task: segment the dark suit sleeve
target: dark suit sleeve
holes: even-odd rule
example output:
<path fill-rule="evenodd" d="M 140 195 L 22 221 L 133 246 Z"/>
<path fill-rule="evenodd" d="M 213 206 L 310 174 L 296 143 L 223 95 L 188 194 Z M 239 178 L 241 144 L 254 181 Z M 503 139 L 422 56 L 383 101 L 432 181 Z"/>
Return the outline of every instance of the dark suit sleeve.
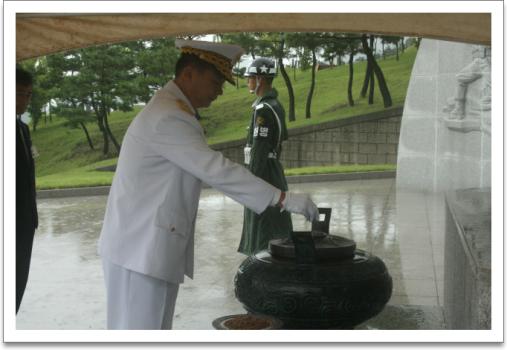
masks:
<path fill-rule="evenodd" d="M 16 198 L 17 220 L 19 215 L 23 215 L 19 219 L 19 224 L 24 226 L 37 228 L 38 224 L 38 216 L 36 204 L 35 171 L 34 162 L 31 151 L 32 145 L 28 126 L 18 120 L 16 134 Z"/>

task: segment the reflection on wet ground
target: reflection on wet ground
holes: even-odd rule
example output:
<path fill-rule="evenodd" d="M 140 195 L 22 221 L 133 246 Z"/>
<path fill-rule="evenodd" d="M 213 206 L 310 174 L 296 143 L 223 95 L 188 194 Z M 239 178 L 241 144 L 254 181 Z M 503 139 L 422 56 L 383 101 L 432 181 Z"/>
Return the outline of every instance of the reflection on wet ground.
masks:
<path fill-rule="evenodd" d="M 357 247 L 380 257 L 385 263 L 393 278 L 393 296 L 383 312 L 361 325 L 357 329 L 443 329 L 442 303 L 443 291 L 443 198 L 417 193 L 396 193 L 394 179 L 381 179 L 299 184 L 290 185 L 291 191 L 311 193 L 314 200 L 319 206 L 333 208 L 330 233 L 356 240 Z M 39 200 L 40 228 L 36 234 L 29 282 L 17 320 L 17 329 L 103 329 L 105 325 L 105 293 L 100 259 L 96 252 L 97 240 L 101 227 L 107 196 Z M 238 266 L 245 257 L 237 252 L 242 225 L 243 207 L 215 190 L 207 189 L 202 192 L 196 228 L 196 246 L 195 275 L 193 280 L 187 279 L 180 289 L 175 314 L 174 329 L 212 329 L 211 323 L 213 319 L 229 314 L 244 313 L 243 308 L 234 297 L 233 280 Z M 301 217 L 293 216 L 295 230 L 310 230 L 310 225 Z"/>

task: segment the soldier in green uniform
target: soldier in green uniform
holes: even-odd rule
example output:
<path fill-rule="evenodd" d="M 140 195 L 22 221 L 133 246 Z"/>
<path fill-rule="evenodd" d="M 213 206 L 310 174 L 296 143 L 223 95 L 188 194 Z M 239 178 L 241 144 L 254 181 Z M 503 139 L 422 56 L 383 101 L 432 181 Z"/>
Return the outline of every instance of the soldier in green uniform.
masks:
<path fill-rule="evenodd" d="M 245 164 L 252 173 L 281 190 L 286 192 L 288 188 L 282 165 L 279 161 L 282 149 L 282 141 L 286 140 L 288 136 L 285 120 L 285 111 L 277 99 L 278 93 L 272 86 L 272 81 L 276 74 L 275 64 L 272 60 L 265 58 L 258 58 L 252 62 L 245 72 L 250 92 L 258 96 L 252 106 L 253 112 L 247 138 L 247 144 L 245 148 Z M 287 237 L 292 230 L 291 216 L 289 212 L 283 211 L 276 207 L 268 207 L 263 213 L 257 214 L 248 208 L 244 208 L 244 218 L 241 242 L 238 251 L 245 254 L 250 255 L 267 248 L 270 240 Z"/>

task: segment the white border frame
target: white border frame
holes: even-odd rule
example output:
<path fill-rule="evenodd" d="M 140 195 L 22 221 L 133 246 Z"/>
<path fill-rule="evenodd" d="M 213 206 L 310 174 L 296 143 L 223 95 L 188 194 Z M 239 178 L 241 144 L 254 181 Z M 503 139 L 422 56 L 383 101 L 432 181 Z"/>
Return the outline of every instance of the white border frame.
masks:
<path fill-rule="evenodd" d="M 162 12 L 189 13 L 199 9 L 198 13 L 229 12 L 292 12 L 310 13 L 329 12 L 392 12 L 447 12 L 488 12 L 492 17 L 492 77 L 495 81 L 492 85 L 492 160 L 492 184 L 494 188 L 492 202 L 492 277 L 492 330 L 389 331 L 365 330 L 341 331 L 238 331 L 232 332 L 176 330 L 166 331 L 47 330 L 41 331 L 16 330 L 14 299 L 14 250 L 5 247 L 14 247 L 15 217 L 14 199 L 15 195 L 15 160 L 14 156 L 15 138 L 13 132 L 3 132 L 4 190 L 4 342 L 242 342 L 296 342 L 300 343 L 313 342 L 503 342 L 503 148 L 498 147 L 503 141 L 503 16 L 503 3 L 499 1 L 412 1 L 408 2 L 396 1 L 311 1 L 272 1 L 268 2 L 248 1 L 244 2 L 218 1 L 167 2 L 153 1 L 122 1 L 120 7 L 118 1 L 6 1 L 4 5 L 4 116 L 3 130 L 14 130 L 14 108 L 15 94 L 15 21 L 16 13 L 158 13 Z"/>

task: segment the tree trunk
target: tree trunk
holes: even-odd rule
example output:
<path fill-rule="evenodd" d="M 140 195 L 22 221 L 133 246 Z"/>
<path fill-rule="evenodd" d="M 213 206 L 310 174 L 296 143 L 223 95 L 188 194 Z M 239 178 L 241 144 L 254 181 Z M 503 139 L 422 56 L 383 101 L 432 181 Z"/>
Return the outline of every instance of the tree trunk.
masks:
<path fill-rule="evenodd" d="M 251 55 L 253 60 L 257 59 L 256 58 L 254 53 L 252 50 Z"/>
<path fill-rule="evenodd" d="M 104 119 L 101 111 L 95 100 L 92 97 L 92 107 L 94 111 L 97 118 L 97 123 L 100 131 L 101 131 L 103 138 L 103 155 L 107 155 L 109 152 L 109 139 L 108 134 L 104 126 Z"/>
<path fill-rule="evenodd" d="M 367 66 L 364 79 L 362 88 L 360 94 L 360 95 L 362 98 L 366 97 L 366 93 L 367 93 L 370 81 L 370 79 L 372 75 L 372 65 L 370 59 L 371 58 L 367 56 Z"/>
<path fill-rule="evenodd" d="M 384 106 L 386 108 L 392 106 L 392 100 L 387 84 L 383 75 L 382 71 L 376 62 L 374 60 L 373 70 L 378 80 L 378 83 L 381 94 L 383 98 Z"/>
<path fill-rule="evenodd" d="M 366 35 L 362 35 L 361 40 L 364 51 L 366 55 L 370 57 L 372 63 L 372 67 L 378 81 L 380 91 L 382 95 L 385 108 L 392 106 L 392 101 L 385 79 L 379 65 L 377 63 L 370 48 L 369 47 L 367 42 Z"/>
<path fill-rule="evenodd" d="M 120 145 L 117 141 L 110 129 L 108 121 L 108 117 L 109 113 L 107 106 L 105 106 L 103 99 L 102 102 L 102 107 L 104 119 L 104 125 L 107 132 L 117 151 L 117 152 L 119 156 L 121 146 Z M 104 96 L 104 94 L 101 95 Z"/>
<path fill-rule="evenodd" d="M 94 150 L 94 146 L 91 139 L 89 135 L 89 133 L 84 123 L 83 122 L 79 122 L 85 134 L 89 145 L 92 150 Z"/>
<path fill-rule="evenodd" d="M 374 94 L 375 80 L 375 76 L 373 70 L 371 70 L 369 91 L 368 102 L 370 105 L 374 103 Z"/>
<path fill-rule="evenodd" d="M 312 68 L 311 83 L 310 90 L 308 94 L 306 105 L 306 119 L 312 118 L 311 117 L 311 105 L 313 94 L 315 83 L 315 74 L 317 63 L 316 55 L 315 53 L 315 49 L 312 49 L 312 60 L 313 58 Z"/>
<path fill-rule="evenodd" d="M 353 77 L 353 63 L 354 53 L 352 47 L 351 48 L 351 49 L 349 57 L 349 78 L 347 91 L 348 93 L 348 102 L 350 106 L 354 106 L 354 102 L 352 93 Z"/>
<path fill-rule="evenodd" d="M 106 112 L 104 115 L 104 125 L 110 138 L 114 145 L 118 154 L 119 155 L 121 147 L 112 133 L 109 126 L 108 121 L 108 115 Z"/>
<path fill-rule="evenodd" d="M 398 42 L 395 43 L 396 49 L 396 60 L 399 61 L 399 53 Z"/>
<path fill-rule="evenodd" d="M 109 126 L 108 122 L 108 118 L 107 113 L 104 117 L 104 124 L 108 134 L 115 147 L 118 154 L 119 155 L 121 147 L 112 133 Z"/>
<path fill-rule="evenodd" d="M 107 155 L 109 152 L 109 139 L 108 134 L 104 126 L 104 119 L 100 112 L 99 111 L 98 120 L 97 118 L 99 128 L 102 134 L 103 138 L 103 155 Z"/>
<path fill-rule="evenodd" d="M 280 43 L 280 48 L 278 60 L 278 66 L 283 77 L 286 85 L 287 87 L 289 99 L 289 110 L 288 117 L 289 121 L 294 121 L 296 120 L 295 113 L 295 102 L 293 88 L 288 75 L 285 69 L 283 62 L 284 39 L 282 39 Z"/>
<path fill-rule="evenodd" d="M 403 36 L 400 41 L 401 41 L 401 52 L 404 53 L 405 48 L 405 44 Z"/>
<path fill-rule="evenodd" d="M 382 55 L 384 61 L 385 59 L 385 45 L 383 39 L 382 41 Z"/>

